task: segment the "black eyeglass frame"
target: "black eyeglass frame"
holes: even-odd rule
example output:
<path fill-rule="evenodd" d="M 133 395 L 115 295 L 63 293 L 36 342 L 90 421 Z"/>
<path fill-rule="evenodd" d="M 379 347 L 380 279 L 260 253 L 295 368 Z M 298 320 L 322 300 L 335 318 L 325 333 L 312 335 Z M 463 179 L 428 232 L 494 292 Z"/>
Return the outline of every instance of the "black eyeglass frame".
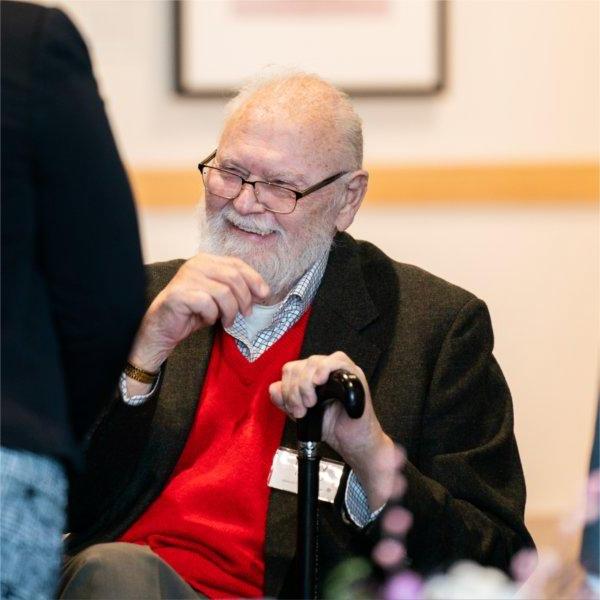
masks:
<path fill-rule="evenodd" d="M 295 202 L 293 208 L 289 212 L 285 213 L 281 211 L 274 211 L 263 204 L 264 207 L 271 212 L 276 212 L 280 214 L 290 214 L 295 210 L 298 200 L 332 183 L 350 171 L 343 171 L 328 177 L 318 183 L 314 184 L 303 190 L 299 191 L 280 185 L 265 181 L 248 181 L 238 174 L 222 168 L 206 164 L 215 158 L 217 151 L 216 149 L 206 158 L 198 164 L 198 168 L 203 176 L 205 168 L 215 169 L 235 176 L 241 180 L 240 194 L 244 184 L 249 184 L 253 187 L 256 197 L 260 198 L 256 192 L 255 184 L 260 183 L 279 188 L 289 191 L 295 195 Z M 230 200 L 234 200 L 237 196 L 226 199 Z"/>

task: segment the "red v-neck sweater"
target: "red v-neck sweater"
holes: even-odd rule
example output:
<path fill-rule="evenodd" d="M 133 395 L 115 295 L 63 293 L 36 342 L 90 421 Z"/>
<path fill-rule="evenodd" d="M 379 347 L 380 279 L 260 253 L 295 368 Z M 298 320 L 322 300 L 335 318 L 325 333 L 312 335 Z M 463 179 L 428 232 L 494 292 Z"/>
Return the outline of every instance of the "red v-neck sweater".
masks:
<path fill-rule="evenodd" d="M 119 540 L 147 545 L 168 563 L 194 588 L 211 598 L 240 597 L 262 597 L 264 581 L 264 549 L 269 491 L 267 481 L 273 457 L 281 438 L 286 416 L 269 401 L 268 386 L 280 379 L 283 364 L 298 358 L 308 319 L 308 310 L 290 330 L 254 362 L 248 362 L 238 349 L 233 338 L 221 330 L 216 335 L 195 421 L 183 452 L 168 483 L 161 494 Z"/>

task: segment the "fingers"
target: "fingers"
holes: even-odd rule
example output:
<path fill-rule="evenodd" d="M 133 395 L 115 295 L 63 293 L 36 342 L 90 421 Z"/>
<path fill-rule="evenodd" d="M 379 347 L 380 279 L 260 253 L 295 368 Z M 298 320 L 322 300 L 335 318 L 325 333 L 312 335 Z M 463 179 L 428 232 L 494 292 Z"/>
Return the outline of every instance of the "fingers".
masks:
<path fill-rule="evenodd" d="M 238 312 L 242 311 L 239 301 L 232 289 L 227 285 L 213 280 L 207 279 L 202 290 L 203 295 L 208 294 L 218 310 L 217 317 L 220 316 L 225 328 L 232 325 Z"/>
<path fill-rule="evenodd" d="M 205 290 L 194 290 L 189 292 L 182 300 L 185 304 L 187 309 L 192 317 L 197 317 L 204 326 L 209 326 L 214 324 L 219 318 L 223 311 L 223 309 L 215 298 L 214 295 Z M 224 298 L 220 303 L 225 304 Z"/>
<path fill-rule="evenodd" d="M 286 363 L 283 368 L 281 380 L 271 385 L 270 390 L 272 402 L 290 416 L 297 419 L 305 416 L 307 409 L 315 405 L 317 400 L 315 387 L 324 384 L 332 372 L 342 368 L 360 377 L 362 382 L 366 385 L 361 369 L 351 361 L 347 355 L 341 352 L 337 352 L 330 355 L 313 355 L 307 359 Z"/>
<path fill-rule="evenodd" d="M 271 292 L 261 275 L 240 259 L 200 253 L 184 263 L 170 282 L 155 298 L 146 312 L 130 354 L 140 366 L 155 371 L 179 343 L 197 329 L 212 325 L 221 318 L 225 327 L 232 325 L 238 312 L 249 316 L 253 303 L 263 301 Z"/>
<path fill-rule="evenodd" d="M 260 274 L 240 259 L 200 253 L 185 263 L 170 284 L 174 289 L 173 293 L 177 301 L 186 303 L 192 311 L 197 305 L 201 308 L 205 306 L 203 293 L 209 294 L 217 308 L 221 319 L 226 327 L 231 326 L 238 312 L 246 316 L 250 315 L 253 303 L 264 301 L 270 292 L 269 288 Z M 207 318 L 207 323 L 212 324 L 212 308 L 207 315 L 201 315 Z"/>
<path fill-rule="evenodd" d="M 263 277 L 246 263 L 240 259 L 234 258 L 229 259 L 233 264 L 234 268 L 238 269 L 245 283 L 249 289 L 254 299 L 258 301 L 264 300 L 270 292 L 269 287 Z"/>
<path fill-rule="evenodd" d="M 273 383 L 269 387 L 269 392 L 273 403 L 284 412 L 288 414 L 289 417 L 295 420 L 295 418 L 288 409 L 286 403 L 282 390 L 282 381 L 278 381 Z"/>
<path fill-rule="evenodd" d="M 246 316 L 250 314 L 253 302 L 262 302 L 268 295 L 270 290 L 263 277 L 246 263 L 240 259 L 232 257 L 210 257 L 211 261 L 206 259 L 208 255 L 204 255 L 201 268 L 204 275 L 208 278 L 222 283 L 228 286 L 237 299 L 240 310 Z"/>
<path fill-rule="evenodd" d="M 295 418 L 302 418 L 306 413 L 307 408 L 314 406 L 317 400 L 315 389 L 316 382 L 315 377 L 319 370 L 321 363 L 328 357 L 315 355 L 305 360 L 288 362 L 283 368 L 282 373 L 281 387 L 284 404 L 284 410 L 291 416 Z"/>
<path fill-rule="evenodd" d="M 294 419 L 303 417 L 306 412 L 306 408 L 299 398 L 301 397 L 292 382 L 296 380 L 296 371 L 304 361 L 296 361 L 285 364 L 282 373 L 282 380 L 270 384 L 269 391 L 272 402 L 289 416 Z"/>
<path fill-rule="evenodd" d="M 251 290 L 246 280 L 240 271 L 231 266 L 225 266 L 212 275 L 212 281 L 218 282 L 230 290 L 235 300 L 239 312 L 245 316 L 249 316 L 251 312 L 253 303 L 255 299 Z"/>

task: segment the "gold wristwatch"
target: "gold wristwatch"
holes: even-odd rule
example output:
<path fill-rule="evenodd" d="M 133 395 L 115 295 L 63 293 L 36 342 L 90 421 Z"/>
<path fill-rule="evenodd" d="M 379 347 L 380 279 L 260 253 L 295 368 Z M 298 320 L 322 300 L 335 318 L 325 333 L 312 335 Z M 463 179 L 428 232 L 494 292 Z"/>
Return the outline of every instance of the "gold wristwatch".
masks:
<path fill-rule="evenodd" d="M 147 371 L 135 366 L 128 361 L 127 361 L 124 369 L 124 373 L 129 377 L 139 382 L 146 384 L 154 384 L 159 374 L 159 372 L 154 373 Z"/>

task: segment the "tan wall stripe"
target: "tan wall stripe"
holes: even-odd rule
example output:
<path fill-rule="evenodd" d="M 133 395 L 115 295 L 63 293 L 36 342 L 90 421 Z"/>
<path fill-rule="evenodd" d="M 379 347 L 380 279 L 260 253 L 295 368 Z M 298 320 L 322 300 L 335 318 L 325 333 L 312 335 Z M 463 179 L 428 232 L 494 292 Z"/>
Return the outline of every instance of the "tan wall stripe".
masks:
<path fill-rule="evenodd" d="M 597 202 L 600 196 L 600 164 L 591 163 L 576 163 L 496 165 L 417 166 L 413 167 L 369 166 L 370 182 L 366 202 L 370 205 L 443 204 L 454 203 L 533 204 Z M 189 170 L 169 169 L 131 169 L 129 174 L 138 203 L 143 206 L 164 207 L 188 206 L 196 203 L 203 191 L 199 173 L 191 168 Z"/>

